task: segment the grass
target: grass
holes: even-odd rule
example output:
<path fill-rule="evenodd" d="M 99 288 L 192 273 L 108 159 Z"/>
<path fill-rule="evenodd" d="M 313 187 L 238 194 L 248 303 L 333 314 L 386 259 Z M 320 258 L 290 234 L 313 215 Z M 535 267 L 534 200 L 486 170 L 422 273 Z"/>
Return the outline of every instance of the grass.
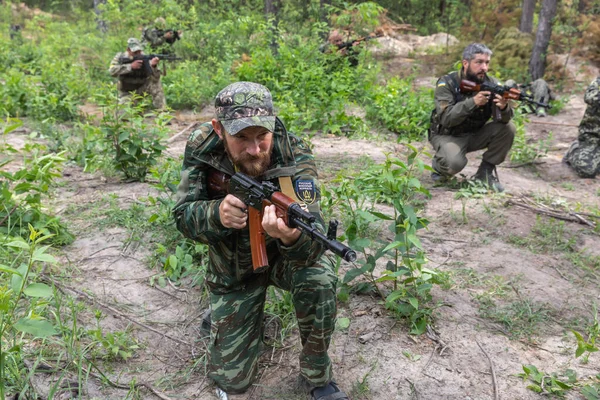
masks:
<path fill-rule="evenodd" d="M 578 235 L 570 233 L 565 229 L 565 222 L 556 220 L 552 218 L 543 218 L 538 215 L 536 222 L 529 235 L 525 236 L 511 235 L 508 238 L 509 243 L 524 247 L 534 253 L 555 252 L 575 252 Z"/>
<path fill-rule="evenodd" d="M 530 340 L 535 336 L 539 336 L 541 332 L 541 325 L 550 319 L 551 310 L 547 305 L 536 302 L 530 299 L 520 299 L 500 305 L 491 299 L 487 298 L 480 301 L 479 306 L 479 310 L 481 317 L 489 319 L 501 325 L 505 333 L 512 339 L 526 339 Z"/>
<path fill-rule="evenodd" d="M 512 339 L 530 339 L 541 334 L 541 325 L 549 320 L 553 310 L 548 305 L 525 298 L 519 291 L 521 281 L 525 277 L 518 275 L 508 278 L 503 276 L 482 274 L 470 268 L 458 268 L 451 271 L 454 287 L 460 289 L 473 289 L 477 293 L 472 296 L 478 307 L 480 316 L 499 324 L 502 332 Z"/>

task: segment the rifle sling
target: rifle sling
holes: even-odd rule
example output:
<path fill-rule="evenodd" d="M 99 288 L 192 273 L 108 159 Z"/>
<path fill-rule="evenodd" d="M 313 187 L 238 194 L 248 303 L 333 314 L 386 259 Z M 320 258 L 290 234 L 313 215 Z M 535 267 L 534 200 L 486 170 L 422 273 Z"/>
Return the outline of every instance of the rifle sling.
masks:
<path fill-rule="evenodd" d="M 298 199 L 293 188 L 292 181 L 291 183 L 291 178 L 288 176 L 282 176 L 278 178 L 281 190 L 281 192 L 291 198 L 296 202 L 302 205 L 303 203 L 302 201 Z"/>

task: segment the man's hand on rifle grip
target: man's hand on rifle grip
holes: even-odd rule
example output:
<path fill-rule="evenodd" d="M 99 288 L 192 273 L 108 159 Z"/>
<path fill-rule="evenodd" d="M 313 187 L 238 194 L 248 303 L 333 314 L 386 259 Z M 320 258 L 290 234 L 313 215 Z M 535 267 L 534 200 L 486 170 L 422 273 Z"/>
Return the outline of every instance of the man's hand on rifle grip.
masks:
<path fill-rule="evenodd" d="M 227 228 L 242 229 L 246 226 L 248 217 L 247 212 L 247 207 L 243 201 L 232 195 L 228 194 L 222 201 L 219 207 L 219 215 L 223 226 Z"/>
<path fill-rule="evenodd" d="M 295 228 L 291 228 L 287 226 L 282 218 L 277 217 L 275 204 L 264 207 L 263 214 L 262 227 L 269 236 L 280 239 L 285 246 L 291 246 L 297 241 L 302 232 Z"/>
<path fill-rule="evenodd" d="M 495 94 L 495 99 L 493 100 L 497 107 L 501 110 L 505 110 L 508 104 L 508 99 L 506 99 L 503 97 L 499 95 Z"/>
<path fill-rule="evenodd" d="M 491 92 L 487 91 L 479 91 L 473 98 L 474 101 L 476 105 L 480 107 L 484 106 L 488 103 Z"/>
<path fill-rule="evenodd" d="M 137 70 L 142 68 L 143 62 L 143 60 L 136 60 L 131 63 L 131 67 L 133 70 Z"/>

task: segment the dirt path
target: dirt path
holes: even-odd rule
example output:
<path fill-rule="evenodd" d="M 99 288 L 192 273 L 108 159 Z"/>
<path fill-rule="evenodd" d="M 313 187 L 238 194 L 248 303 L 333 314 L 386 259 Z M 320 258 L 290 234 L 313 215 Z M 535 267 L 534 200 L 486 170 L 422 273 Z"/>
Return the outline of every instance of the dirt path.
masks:
<path fill-rule="evenodd" d="M 522 372 L 522 364 L 534 364 L 541 370 L 551 372 L 573 367 L 582 377 L 600 373 L 596 354 L 587 366 L 574 359 L 574 340 L 567 327 L 585 328 L 578 322 L 589 321 L 592 301 L 598 300 L 597 265 L 585 269 L 575 262 L 579 253 L 600 256 L 600 238 L 588 226 L 569 222 L 559 225 L 526 209 L 506 205 L 507 199 L 529 196 L 551 203 L 597 207 L 600 202 L 598 180 L 581 180 L 559 161 L 568 145 L 577 135 L 577 128 L 560 125 L 578 123 L 585 109 L 580 96 L 574 96 L 560 115 L 540 119 L 533 116 L 526 135 L 534 142 L 552 131 L 552 145 L 542 164 L 517 168 L 500 167 L 500 178 L 507 188 L 507 194 L 465 199 L 465 208 L 452 189 L 432 187 L 428 176 L 420 177 L 433 193 L 424 210 L 431 223 L 421 238 L 431 265 L 449 273 L 448 284 L 435 290 L 435 300 L 444 304 L 436 313 L 435 331 L 418 337 L 409 336 L 405 325 L 394 320 L 375 297 L 351 296 L 349 302 L 340 304 L 339 316 L 351 318 L 350 328 L 334 334 L 331 353 L 338 383 L 356 399 L 494 399 L 494 386 L 500 399 L 539 399 L 516 374 Z M 87 304 L 97 304 L 81 314 L 81 323 L 91 327 L 96 323 L 92 310 L 102 309 L 101 328 L 106 331 L 130 331 L 142 346 L 127 363 L 106 363 L 107 375 L 125 386 L 134 378 L 139 382 L 148 382 L 175 399 L 211 399 L 215 397 L 201 370 L 204 343 L 199 337 L 201 291 L 198 287 L 157 286 L 151 279 L 160 271 L 148 269 L 149 243 L 132 240 L 130 232 L 123 228 L 106 228 L 95 223 L 93 211 L 112 198 L 123 211 L 157 193 L 149 184 L 129 183 L 83 173 L 79 168 L 68 167 L 52 206 L 77 236 L 75 242 L 61 250 L 62 267 L 54 272 L 65 291 Z M 260 379 L 248 394 L 231 399 L 303 399 L 295 384 L 298 368 L 298 338 L 294 334 L 283 349 L 268 349 L 263 359 Z M 403 158 L 404 147 L 392 140 L 381 143 L 317 136 L 313 141 L 315 155 L 325 183 L 346 165 L 357 164 L 365 157 L 381 162 L 387 152 Z M 97 379 L 88 379 L 87 398 L 124 399 L 128 390 L 107 387 Z M 529 321 L 521 329 L 532 329 L 531 334 L 515 334 L 516 314 L 499 315 L 502 308 L 521 307 L 521 312 L 529 312 Z M 172 127 L 174 135 L 196 120 L 210 119 L 210 109 L 200 116 L 178 117 Z M 167 153 L 175 158 L 182 154 L 187 134 L 170 143 Z M 481 152 L 470 154 L 465 175 L 474 174 Z M 544 230 L 556 230 L 542 248 L 536 248 Z M 569 238 L 573 239 L 568 251 L 553 249 Z M 10 135 L 12 143 L 25 142 L 24 132 Z M 141 398 L 158 398 L 144 390 Z"/>

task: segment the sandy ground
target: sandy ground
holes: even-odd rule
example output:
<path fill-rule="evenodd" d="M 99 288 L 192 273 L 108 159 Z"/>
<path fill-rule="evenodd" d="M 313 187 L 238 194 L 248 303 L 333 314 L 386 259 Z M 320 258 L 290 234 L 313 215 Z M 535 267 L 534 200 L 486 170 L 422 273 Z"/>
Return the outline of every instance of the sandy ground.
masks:
<path fill-rule="evenodd" d="M 430 266 L 454 273 L 452 285 L 434 290 L 435 301 L 445 304 L 436 311 L 434 332 L 416 337 L 409 335 L 406 325 L 392 318 L 377 298 L 353 295 L 347 303 L 340 303 L 339 316 L 351 318 L 349 329 L 335 332 L 330 352 L 338 384 L 356 399 L 507 399 L 537 399 L 541 397 L 526 388 L 527 384 L 518 377 L 523 364 L 532 364 L 549 373 L 573 367 L 580 376 L 591 376 L 600 372 L 597 354 L 586 365 L 573 358 L 575 341 L 567 329 L 577 317 L 589 320 L 592 302 L 599 299 L 598 283 L 556 251 L 535 253 L 510 241 L 515 235 L 527 237 L 538 219 L 533 211 L 505 204 L 509 200 L 533 195 L 596 208 L 600 202 L 598 180 L 581 180 L 559 160 L 577 133 L 576 125 L 585 111 L 581 92 L 571 99 L 561 114 L 543 119 L 531 117 L 526 136 L 535 142 L 552 131 L 551 151 L 536 164 L 514 168 L 508 163 L 499 169 L 500 178 L 507 188 L 506 194 L 466 200 L 466 222 L 462 217 L 462 201 L 455 199 L 456 190 L 433 186 L 427 175 L 419 177 L 430 188 L 432 196 L 423 213 L 432 223 L 421 235 Z M 77 236 L 74 243 L 60 250 L 61 268 L 54 271 L 69 293 L 88 303 L 91 297 L 105 314 L 103 329 L 131 330 L 143 346 L 129 362 L 110 365 L 108 375 L 125 386 L 132 379 L 150 384 L 173 399 L 215 399 L 213 390 L 196 364 L 201 364 L 205 344 L 199 337 L 201 288 L 150 285 L 151 277 L 160 271 L 148 269 L 145 261 L 150 249 L 143 245 L 125 246 L 129 233 L 123 228 L 102 229 L 81 215 L 81 210 L 113 194 L 124 209 L 156 191 L 146 183 L 127 183 L 81 172 L 80 168 L 68 167 L 52 206 Z M 303 399 L 297 387 L 299 341 L 295 333 L 283 349 L 266 348 L 257 385 L 244 395 L 229 396 L 233 399 Z M 532 338 L 510 339 L 506 327 L 481 316 L 479 296 L 489 294 L 494 282 L 510 293 L 493 298 L 499 303 L 525 298 L 549 311 L 538 331 Z M 377 143 L 337 137 L 314 137 L 314 153 L 326 183 L 339 165 L 356 162 L 367 156 L 379 162 L 387 151 L 402 159 L 405 154 L 404 146 L 392 140 Z M 599 255 L 600 238 L 589 226 L 565 221 L 564 232 L 576 237 L 575 249 Z M 90 377 L 85 398 L 126 399 L 127 390 L 109 387 Z M 172 126 L 174 135 L 194 122 L 209 119 L 210 109 L 196 115 L 180 115 Z M 169 143 L 168 155 L 182 155 L 186 134 Z M 482 152 L 469 154 L 469 163 L 464 172 L 468 177 L 475 172 Z M 7 139 L 17 147 L 26 141 L 26 131 L 10 134 Z M 94 325 L 93 315 L 83 315 L 81 323 Z M 159 398 L 144 389 L 141 398 Z M 51 378 L 37 377 L 41 388 Z"/>

